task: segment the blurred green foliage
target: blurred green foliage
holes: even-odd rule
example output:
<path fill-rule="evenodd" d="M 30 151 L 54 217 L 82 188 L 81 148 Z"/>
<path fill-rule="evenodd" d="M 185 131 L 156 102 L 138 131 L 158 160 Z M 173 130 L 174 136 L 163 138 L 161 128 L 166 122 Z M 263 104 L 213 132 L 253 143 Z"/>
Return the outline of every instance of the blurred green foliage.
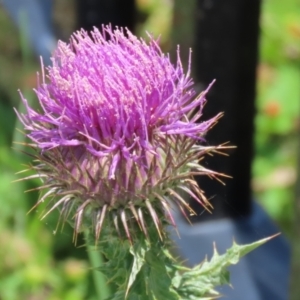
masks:
<path fill-rule="evenodd" d="M 72 243 L 72 229 L 66 226 L 63 231 L 55 235 L 56 230 L 57 214 L 53 213 L 41 223 L 42 207 L 26 215 L 38 198 L 38 192 L 23 192 L 39 185 L 37 181 L 11 183 L 21 176 L 15 174 L 26 167 L 27 157 L 14 148 L 23 149 L 12 141 L 22 141 L 22 134 L 14 130 L 15 127 L 22 129 L 16 118 L 12 108 L 19 105 L 18 88 L 29 98 L 33 97 L 30 91 L 35 86 L 36 72 L 40 68 L 32 55 L 26 56 L 20 46 L 21 41 L 20 36 L 0 6 L 0 166 L 1 170 L 0 179 L 0 300 L 26 299 L 35 300 L 43 299 L 56 300 L 96 299 L 96 290 L 93 284 L 85 247 L 75 247 Z M 258 199 L 274 219 L 280 224 L 289 235 L 292 220 L 294 195 L 293 186 L 296 176 L 296 137 L 299 130 L 300 78 L 300 2 L 296 0 L 263 0 L 261 23 L 260 61 L 258 68 L 258 88 L 255 144 L 256 154 L 253 165 L 253 190 Z M 144 18 L 139 25 L 139 31 L 147 30 L 157 35 L 160 31 L 163 35 L 162 41 L 168 48 L 172 7 L 172 1 L 146 0 L 139 0 L 140 14 Z M 84 242 L 82 237 L 77 245 L 81 246 Z"/>
<path fill-rule="evenodd" d="M 287 0 L 283 2 L 279 0 L 263 0 L 262 5 L 260 51 L 260 62 L 258 66 L 258 92 L 256 104 L 257 107 L 255 145 L 256 154 L 253 165 L 253 189 L 258 199 L 273 218 L 279 222 L 285 232 L 290 236 L 293 217 L 293 213 L 295 197 L 294 184 L 296 179 L 297 139 L 300 123 L 299 115 L 300 111 L 300 20 L 300 2 L 296 0 Z"/>

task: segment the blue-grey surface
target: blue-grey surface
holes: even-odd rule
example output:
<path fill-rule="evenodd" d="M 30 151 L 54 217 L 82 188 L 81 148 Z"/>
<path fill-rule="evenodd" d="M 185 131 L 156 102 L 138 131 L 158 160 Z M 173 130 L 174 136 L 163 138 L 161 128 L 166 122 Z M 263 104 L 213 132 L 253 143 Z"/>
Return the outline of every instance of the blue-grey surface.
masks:
<path fill-rule="evenodd" d="M 52 10 L 53 0 L 1 0 L 0 4 L 1 3 L 7 11 L 14 22 L 18 27 L 21 32 L 26 35 L 30 42 L 37 56 L 42 56 L 45 65 L 49 65 L 51 53 L 56 45 L 56 40 L 55 36 L 53 32 L 52 23 Z"/>
<path fill-rule="evenodd" d="M 230 267 L 231 279 L 232 287 L 226 286 L 217 289 L 224 295 L 221 299 L 240 300 L 284 300 L 288 299 L 289 280 L 290 272 L 290 249 L 289 245 L 284 237 L 280 235 L 241 259 L 237 265 Z M 210 259 L 213 251 L 213 243 L 215 242 L 219 253 L 221 254 L 231 247 L 233 239 L 239 244 L 251 243 L 259 239 L 273 235 L 279 232 L 278 229 L 259 205 L 254 202 L 252 215 L 248 218 L 235 220 L 229 219 L 224 219 L 197 223 L 191 226 L 181 217 L 180 213 L 176 214 L 176 218 L 180 239 L 173 229 L 171 232 L 172 236 L 178 246 L 178 250 L 183 259 L 187 259 L 187 264 L 192 266 L 201 262 L 207 254 Z"/>

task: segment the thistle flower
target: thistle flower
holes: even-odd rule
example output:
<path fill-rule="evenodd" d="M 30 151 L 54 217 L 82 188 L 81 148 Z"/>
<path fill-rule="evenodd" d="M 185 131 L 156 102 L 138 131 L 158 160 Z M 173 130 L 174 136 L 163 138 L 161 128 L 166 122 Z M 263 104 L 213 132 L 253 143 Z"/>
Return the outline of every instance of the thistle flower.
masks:
<path fill-rule="evenodd" d="M 218 147 L 206 147 L 201 145 L 207 132 L 214 124 L 220 115 L 206 121 L 199 122 L 208 89 L 196 96 L 190 76 L 190 63 L 187 73 L 183 72 L 178 49 L 177 65 L 172 65 L 168 56 L 162 53 L 156 41 L 151 36 L 148 44 L 127 30 L 104 27 L 101 33 L 96 28 L 89 34 L 82 30 L 73 34 L 68 45 L 60 41 L 52 59 L 52 66 L 46 68 L 42 67 L 42 81 L 35 90 L 41 109 L 35 111 L 21 94 L 22 101 L 26 107 L 27 113 L 17 113 L 35 150 L 36 163 L 32 167 L 37 174 L 26 178 L 38 177 L 42 179 L 44 185 L 39 189 L 44 190 L 37 205 L 48 199 L 53 204 L 43 217 L 56 208 L 60 208 L 62 222 L 69 220 L 69 216 L 74 217 L 74 228 L 75 236 L 80 232 L 83 224 L 91 224 L 97 241 L 106 219 L 113 224 L 119 234 L 125 233 L 131 241 L 137 229 L 148 236 L 149 218 L 163 240 L 164 233 L 162 229 L 166 219 L 170 224 L 176 225 L 172 216 L 172 203 L 176 204 L 184 214 L 193 212 L 182 195 L 182 191 L 208 209 L 210 205 L 194 179 L 196 175 L 217 175 L 199 164 L 199 160 L 207 153 L 217 151 Z"/>

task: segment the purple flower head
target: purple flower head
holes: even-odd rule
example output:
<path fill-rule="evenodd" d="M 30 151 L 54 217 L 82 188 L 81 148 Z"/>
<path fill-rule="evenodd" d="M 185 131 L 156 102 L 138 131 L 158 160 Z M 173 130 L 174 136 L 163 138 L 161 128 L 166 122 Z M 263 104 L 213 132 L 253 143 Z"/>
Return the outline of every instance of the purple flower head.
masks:
<path fill-rule="evenodd" d="M 172 65 L 168 56 L 162 53 L 156 41 L 151 36 L 148 44 L 127 30 L 104 27 L 101 33 L 96 28 L 89 34 L 82 30 L 72 35 L 69 45 L 60 41 L 52 59 L 52 65 L 44 70 L 42 65 L 42 82 L 35 91 L 41 107 L 39 111 L 32 109 L 25 98 L 21 95 L 24 104 L 27 110 L 25 114 L 17 113 L 36 149 L 37 164 L 33 167 L 37 172 L 36 176 L 43 179 L 45 191 L 38 203 L 50 198 L 54 204 L 47 214 L 58 206 L 65 221 L 71 213 L 75 215 L 75 233 L 79 232 L 82 224 L 87 219 L 92 220 L 97 240 L 105 218 L 111 219 L 118 231 L 122 229 L 130 240 L 131 230 L 136 224 L 147 236 L 147 228 L 144 215 L 150 216 L 159 233 L 162 222 L 158 212 L 164 211 L 170 222 L 174 224 L 170 208 L 170 202 L 176 203 L 182 211 L 192 211 L 180 192 L 184 192 L 203 205 L 208 205 L 205 197 L 193 178 L 194 175 L 208 174 L 214 176 L 214 172 L 205 169 L 197 163 L 205 153 L 214 151 L 216 147 L 205 147 L 200 145 L 208 129 L 215 123 L 219 116 L 204 122 L 199 122 L 208 89 L 196 97 L 189 71 L 185 74 L 181 64 L 178 51 L 177 65 Z"/>

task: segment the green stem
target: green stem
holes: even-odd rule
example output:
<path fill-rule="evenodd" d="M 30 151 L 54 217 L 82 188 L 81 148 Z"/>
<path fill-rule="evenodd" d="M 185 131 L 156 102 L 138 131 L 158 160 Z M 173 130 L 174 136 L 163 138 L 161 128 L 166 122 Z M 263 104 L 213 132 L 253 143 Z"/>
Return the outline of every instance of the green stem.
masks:
<path fill-rule="evenodd" d="M 105 274 L 109 281 L 114 283 L 116 292 L 111 296 L 110 300 L 135 300 L 139 299 L 146 300 L 158 300 L 162 299 L 175 300 L 192 299 L 202 300 L 215 299 L 219 294 L 214 287 L 229 283 L 229 274 L 227 267 L 238 262 L 240 258 L 269 240 L 269 238 L 250 244 L 240 246 L 234 243 L 232 247 L 223 255 L 219 255 L 215 249 L 212 259 L 192 268 L 181 267 L 171 255 L 169 251 L 170 243 L 166 229 L 162 228 L 164 232 L 162 241 L 155 227 L 151 222 L 150 217 L 144 214 L 145 223 L 149 224 L 147 228 L 148 235 L 147 239 L 139 228 L 131 228 L 131 241 L 121 238 L 125 236 L 125 232 L 121 232 L 120 237 L 112 224 L 107 219 L 104 224 L 98 247 L 106 259 L 100 270 Z"/>
<path fill-rule="evenodd" d="M 109 288 L 107 284 L 107 281 L 105 277 L 98 269 L 103 265 L 103 261 L 102 254 L 97 251 L 96 247 L 91 245 L 87 242 L 87 250 L 89 258 L 92 268 L 92 272 L 93 278 L 98 300 L 103 300 L 109 297 L 111 293 Z M 89 234 L 87 230 L 84 233 L 86 241 L 90 240 L 89 239 Z"/>
<path fill-rule="evenodd" d="M 168 247 L 168 238 L 166 233 L 164 241 L 161 241 L 158 233 L 155 227 L 151 222 L 150 217 L 145 214 L 144 219 L 145 223 L 149 224 L 147 228 L 148 234 L 148 238 L 146 238 L 143 232 L 138 228 L 131 228 L 131 243 L 127 238 L 121 238 L 127 235 L 120 227 L 121 232 L 120 237 L 108 217 L 103 227 L 98 247 L 106 259 L 106 261 L 100 269 L 115 286 L 116 291 L 110 299 L 116 300 L 123 299 L 129 300 L 136 299 L 151 300 L 160 299 L 177 300 L 176 294 L 172 289 L 172 278 L 175 272 L 172 259 L 168 254 L 166 250 Z"/>

